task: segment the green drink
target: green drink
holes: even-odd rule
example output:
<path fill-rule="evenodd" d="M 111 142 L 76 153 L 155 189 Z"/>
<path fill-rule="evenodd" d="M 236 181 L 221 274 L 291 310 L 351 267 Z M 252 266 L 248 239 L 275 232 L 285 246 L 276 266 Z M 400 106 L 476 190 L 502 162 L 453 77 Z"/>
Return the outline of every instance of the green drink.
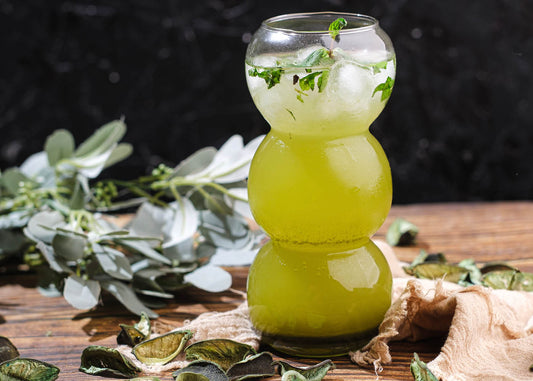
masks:
<path fill-rule="evenodd" d="M 366 16 L 320 13 L 282 16 L 266 21 L 254 37 L 248 50 L 246 63 L 248 87 L 256 105 L 271 126 L 271 130 L 258 149 L 251 166 L 249 180 L 249 200 L 255 219 L 273 240 L 260 251 L 250 270 L 248 285 L 248 298 L 252 322 L 269 344 L 286 353 L 309 356 L 328 356 L 345 353 L 362 345 L 373 335 L 389 306 L 392 282 L 389 268 L 380 251 L 369 239 L 384 221 L 391 205 L 392 191 L 390 169 L 383 149 L 367 129 L 383 109 L 392 89 L 395 73 L 395 59 L 392 47 L 375 20 Z M 345 19 L 347 25 L 336 37 L 327 32 L 328 26 L 339 17 Z"/>

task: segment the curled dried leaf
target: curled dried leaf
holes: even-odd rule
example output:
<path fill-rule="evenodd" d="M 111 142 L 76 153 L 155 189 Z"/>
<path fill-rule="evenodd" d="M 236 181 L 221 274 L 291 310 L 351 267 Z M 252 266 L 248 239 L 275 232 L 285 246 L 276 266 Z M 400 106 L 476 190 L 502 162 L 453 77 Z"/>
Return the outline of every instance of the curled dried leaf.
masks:
<path fill-rule="evenodd" d="M 194 361 L 185 367 L 174 372 L 172 374 L 176 381 L 202 381 L 206 380 L 213 381 L 228 381 L 228 378 L 224 371 L 216 364 L 212 362 L 208 361 L 198 360 L 200 361 Z"/>
<path fill-rule="evenodd" d="M 169 362 L 179 354 L 185 347 L 186 342 L 192 337 L 192 332 L 186 330 L 184 331 L 174 331 L 140 343 L 133 348 L 133 353 L 138 360 L 145 364 L 165 364 Z"/>
<path fill-rule="evenodd" d="M 419 230 L 417 226 L 406 220 L 402 218 L 396 218 L 392 223 L 388 229 L 386 235 L 386 240 L 390 245 L 395 246 L 409 245 L 414 243 Z"/>
<path fill-rule="evenodd" d="M 141 370 L 117 350 L 101 346 L 88 346 L 82 353 L 80 371 L 89 374 L 103 376 L 134 377 Z"/>
<path fill-rule="evenodd" d="M 240 343 L 229 339 L 212 339 L 210 340 L 201 341 L 190 345 L 185 350 L 187 360 L 202 360 L 214 362 L 218 365 L 226 372 L 232 365 L 245 359 L 248 355 L 252 355 L 256 353 L 255 349 L 249 345 Z"/>
<path fill-rule="evenodd" d="M 410 365 L 410 369 L 415 381 L 439 381 L 439 379 L 432 373 L 424 362 L 420 360 L 418 355 L 414 352 L 414 357 Z"/>
<path fill-rule="evenodd" d="M 56 380 L 60 371 L 56 366 L 38 360 L 25 358 L 18 358 L 6 361 L 0 364 L 0 380 L 5 381 L 51 381 Z"/>
<path fill-rule="evenodd" d="M 427 279 L 442 279 L 451 282 L 457 283 L 465 278 L 470 271 L 466 268 L 455 265 L 444 264 L 438 263 L 424 263 L 414 267 L 412 270 L 414 275 L 418 278 Z"/>
<path fill-rule="evenodd" d="M 9 339 L 3 336 L 0 336 L 0 363 L 17 358 L 19 355 L 17 348 L 13 345 Z"/>
<path fill-rule="evenodd" d="M 270 353 L 266 352 L 263 352 L 249 357 L 242 361 L 236 363 L 231 366 L 226 373 L 230 380 L 238 380 L 238 381 L 250 378 L 258 378 L 274 376 L 276 373 L 276 366 Z"/>
<path fill-rule="evenodd" d="M 280 366 L 280 371 L 283 377 L 284 376 L 283 380 L 298 380 L 317 381 L 322 380 L 330 369 L 334 369 L 335 367 L 334 363 L 328 359 L 309 367 L 299 367 L 295 366 L 283 361 L 279 361 L 275 362 Z M 286 376 L 287 372 L 289 374 Z M 295 373 L 299 375 L 293 374 Z"/>
<path fill-rule="evenodd" d="M 148 339 L 151 333 L 151 323 L 149 318 L 145 312 L 141 312 L 141 316 L 140 321 L 132 326 L 124 324 L 120 324 L 121 331 L 117 337 L 117 343 L 127 345 L 132 347 Z"/>

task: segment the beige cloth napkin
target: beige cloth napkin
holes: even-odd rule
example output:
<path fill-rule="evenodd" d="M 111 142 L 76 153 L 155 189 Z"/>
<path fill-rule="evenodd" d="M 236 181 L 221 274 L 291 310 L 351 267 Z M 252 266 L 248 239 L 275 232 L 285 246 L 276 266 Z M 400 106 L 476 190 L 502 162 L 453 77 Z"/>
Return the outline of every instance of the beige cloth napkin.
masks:
<path fill-rule="evenodd" d="M 375 241 L 389 261 L 393 274 L 393 303 L 379 329 L 379 333 L 369 344 L 359 351 L 350 353 L 351 360 L 362 366 L 374 366 L 378 374 L 382 366 L 392 362 L 388 342 L 401 340 L 416 341 L 434 337 L 447 337 L 439 355 L 428 365 L 432 372 L 444 381 L 482 380 L 486 381 L 511 380 L 533 380 L 533 373 L 528 370 L 533 361 L 533 293 L 490 289 L 478 286 L 464 288 L 448 282 L 423 280 L 407 278 L 392 250 L 385 242 Z M 203 314 L 178 329 L 189 329 L 194 332 L 193 341 L 211 338 L 228 338 L 259 347 L 260 336 L 253 328 L 248 317 L 246 302 L 233 311 L 221 313 L 214 312 Z M 157 372 L 184 366 L 183 358 L 179 358 L 163 367 L 143 367 L 145 371 Z"/>

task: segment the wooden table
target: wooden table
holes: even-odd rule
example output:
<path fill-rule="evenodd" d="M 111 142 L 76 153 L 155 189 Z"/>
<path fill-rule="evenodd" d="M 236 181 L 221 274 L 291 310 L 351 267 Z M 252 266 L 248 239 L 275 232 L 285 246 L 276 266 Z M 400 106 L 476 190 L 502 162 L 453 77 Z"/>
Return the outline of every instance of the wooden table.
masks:
<path fill-rule="evenodd" d="M 81 353 L 86 346 L 93 345 L 115 346 L 119 323 L 133 324 L 138 319 L 128 313 L 112 299 L 105 298 L 104 306 L 88 312 L 73 309 L 63 298 L 48 298 L 40 295 L 35 288 L 36 277 L 30 273 L 19 272 L 13 273 L 0 268 L 0 334 L 11 339 L 23 357 L 34 358 L 54 364 L 61 369 L 59 380 L 98 380 L 104 378 L 87 375 L 78 371 Z M 422 247 L 430 252 L 444 252 L 450 262 L 457 262 L 465 258 L 473 258 L 478 262 L 505 260 L 522 270 L 533 272 L 533 202 L 500 202 L 488 203 L 424 204 L 393 207 L 387 221 L 377 234 L 376 238 L 383 238 L 386 230 L 395 217 L 404 217 L 418 226 L 420 230 L 417 246 L 395 249 L 400 260 L 411 261 Z M 158 322 L 178 327 L 186 319 L 191 319 L 205 311 L 224 311 L 232 309 L 242 302 L 242 296 L 238 293 L 230 291 L 218 294 L 211 294 L 190 288 L 177 295 L 173 303 L 159 312 L 161 316 Z M 408 367 L 414 351 L 426 362 L 435 357 L 444 341 L 443 339 L 415 343 L 397 342 L 392 344 L 393 363 L 385 366 L 379 380 L 413 380 Z M 329 373 L 325 380 L 376 380 L 373 369 L 365 369 L 351 363 L 346 356 L 334 359 L 337 368 Z M 235 268 L 230 270 L 234 277 L 234 289 L 244 290 L 248 268 Z M 161 380 L 172 380 L 171 374 L 160 375 Z M 315 364 L 316 360 L 297 360 L 307 364 Z"/>

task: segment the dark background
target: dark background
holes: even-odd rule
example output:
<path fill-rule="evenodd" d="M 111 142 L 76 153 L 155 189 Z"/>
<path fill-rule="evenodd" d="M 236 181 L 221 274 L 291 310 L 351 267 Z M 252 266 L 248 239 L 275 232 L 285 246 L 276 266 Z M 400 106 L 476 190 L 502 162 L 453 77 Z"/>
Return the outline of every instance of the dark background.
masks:
<path fill-rule="evenodd" d="M 533 0 L 363 0 L 359 1 L 337 0 L 211 0 L 184 1 L 132 0 L 84 1 L 0 0 L 0 168 L 18 165 L 29 155 L 42 149 L 46 137 L 59 127 L 69 129 L 79 143 L 101 125 L 123 115 L 129 128 L 125 140 L 135 147 L 133 158 L 106 171 L 105 177 L 135 178 L 148 172 L 159 163 L 175 164 L 196 150 L 208 145 L 220 146 L 231 134 L 241 134 L 247 141 L 269 129 L 253 105 L 245 84 L 243 63 L 247 41 L 263 19 L 282 13 L 329 10 L 363 13 L 375 16 L 393 41 L 397 53 L 398 70 L 394 92 L 385 110 L 371 128 L 390 159 L 394 184 L 394 203 L 444 201 L 533 199 Z"/>

